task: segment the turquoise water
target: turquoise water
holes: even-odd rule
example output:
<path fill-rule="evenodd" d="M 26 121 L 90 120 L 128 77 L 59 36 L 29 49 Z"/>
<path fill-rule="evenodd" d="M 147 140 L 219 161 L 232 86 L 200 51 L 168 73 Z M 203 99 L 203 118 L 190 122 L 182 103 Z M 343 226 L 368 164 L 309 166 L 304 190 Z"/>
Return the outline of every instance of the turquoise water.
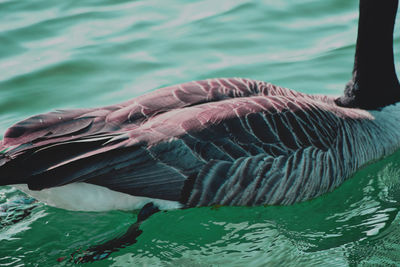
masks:
<path fill-rule="evenodd" d="M 341 94 L 343 86 L 350 77 L 357 29 L 358 1 L 336 0 L 325 1 L 309 0 L 270 0 L 258 1 L 228 0 L 210 1 L 159 0 L 113 1 L 22 1 L 0 0 L 0 135 L 15 122 L 31 115 L 57 109 L 88 107 L 107 105 L 126 100 L 164 86 L 194 80 L 217 77 L 242 77 L 263 80 L 303 92 L 336 95 Z M 107 259 L 95 262 L 92 266 L 343 266 L 377 266 L 400 265 L 400 218 L 398 214 L 400 206 L 400 151 L 392 156 L 364 168 L 335 191 L 314 200 L 286 207 L 238 207 L 198 208 L 157 213 L 141 225 L 143 232 L 136 243 L 111 254 Z M 75 264 L 68 259 L 72 253 L 106 241 L 124 233 L 136 219 L 136 213 L 115 211 L 102 213 L 72 212 L 58 209 L 21 199 L 24 195 L 11 187 L 0 187 L 0 266 L 69 266 Z M 394 42 L 399 46 L 399 27 Z M 400 51 L 396 49 L 396 57 L 400 59 Z"/>

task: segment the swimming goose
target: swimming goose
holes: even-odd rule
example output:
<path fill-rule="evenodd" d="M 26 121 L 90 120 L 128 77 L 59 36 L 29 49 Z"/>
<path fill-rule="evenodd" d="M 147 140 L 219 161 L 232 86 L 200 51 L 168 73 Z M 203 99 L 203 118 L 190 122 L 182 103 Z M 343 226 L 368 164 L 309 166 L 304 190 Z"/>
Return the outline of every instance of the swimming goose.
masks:
<path fill-rule="evenodd" d="M 216 205 L 286 205 L 311 199 L 333 190 L 366 164 L 391 154 L 400 147 L 400 88 L 395 70 L 393 56 L 393 32 L 398 0 L 360 0 L 360 14 L 353 77 L 346 87 L 344 96 L 338 98 L 300 93 L 265 82 L 239 78 L 215 79 L 191 82 L 160 89 L 120 104 L 98 108 L 56 111 L 31 117 L 16 124 L 7 130 L 0 144 L 0 185 L 13 185 L 47 204 L 70 210 L 85 210 L 138 209 L 151 201 L 161 209 Z"/>

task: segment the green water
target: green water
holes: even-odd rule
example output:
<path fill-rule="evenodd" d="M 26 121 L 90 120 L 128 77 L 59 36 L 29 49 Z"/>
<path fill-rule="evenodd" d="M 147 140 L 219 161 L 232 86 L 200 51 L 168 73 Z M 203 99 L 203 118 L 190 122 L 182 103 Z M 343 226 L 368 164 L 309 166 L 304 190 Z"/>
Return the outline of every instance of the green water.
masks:
<path fill-rule="evenodd" d="M 160 87 L 193 80 L 217 77 L 242 77 L 263 80 L 308 93 L 339 95 L 351 72 L 357 27 L 358 1 L 338 0 L 267 0 L 261 1 L 227 0 L 212 1 L 156 0 L 45 1 L 41 0 L 23 1 L 0 0 L 0 135 L 12 124 L 28 116 L 56 109 L 90 107 L 111 104 L 129 99 Z M 394 155 L 363 169 L 336 190 L 315 200 L 286 207 L 242 207 L 198 208 L 157 213 L 141 225 L 143 233 L 135 244 L 112 254 L 107 259 L 95 262 L 92 266 L 377 266 L 400 265 L 400 219 L 398 215 L 400 199 L 400 151 Z M 19 205 L 17 209 L 0 212 L 0 266 L 68 266 L 74 264 L 68 260 L 70 254 L 113 238 L 123 233 L 136 219 L 136 214 L 117 211 L 104 213 L 70 212 L 34 203 Z M 8 203 L 21 197 L 21 193 L 9 187 L 1 187 L 0 192 L 0 203 Z M 13 223 L 22 210 L 32 208 L 28 217 Z M 396 28 L 396 49 L 399 45 L 399 29 Z M 400 59 L 400 51 L 395 50 L 396 57 Z M 67 257 L 60 262 L 56 261 L 61 257 Z"/>

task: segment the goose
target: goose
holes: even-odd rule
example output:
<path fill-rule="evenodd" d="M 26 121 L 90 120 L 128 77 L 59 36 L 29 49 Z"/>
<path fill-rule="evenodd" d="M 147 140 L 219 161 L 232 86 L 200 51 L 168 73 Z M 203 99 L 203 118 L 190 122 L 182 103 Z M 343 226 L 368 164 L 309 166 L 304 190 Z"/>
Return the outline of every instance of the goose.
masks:
<path fill-rule="evenodd" d="M 305 94 L 264 82 L 241 78 L 221 78 L 190 82 L 159 89 L 125 102 L 104 107 L 56 111 L 31 117 L 15 124 L 6 131 L 0 145 L 0 185 L 11 185 L 49 205 L 69 210 L 102 211 L 115 209 L 128 210 L 138 209 L 151 203 L 161 209 L 170 209 L 217 205 L 251 206 L 256 205 L 287 205 L 315 198 L 336 188 L 363 166 L 395 152 L 400 146 L 400 86 L 395 72 L 393 49 L 393 34 L 398 0 L 360 0 L 358 32 L 354 65 L 352 76 L 341 97 Z"/>

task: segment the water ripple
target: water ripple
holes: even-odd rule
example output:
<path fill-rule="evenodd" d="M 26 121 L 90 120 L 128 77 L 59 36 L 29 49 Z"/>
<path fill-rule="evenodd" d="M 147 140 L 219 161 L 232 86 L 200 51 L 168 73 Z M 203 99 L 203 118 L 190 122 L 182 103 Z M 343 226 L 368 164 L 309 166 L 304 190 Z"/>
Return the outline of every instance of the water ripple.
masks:
<path fill-rule="evenodd" d="M 61 1 L 3 1 L 0 6 L 0 136 L 11 124 L 28 116 L 56 109 L 106 105 L 129 99 L 160 87 L 192 80 L 216 77 L 245 77 L 262 80 L 309 93 L 340 94 L 345 83 L 351 75 L 357 25 L 357 2 L 344 0 L 324 1 L 267 0 L 259 1 L 238 0 L 204 1 L 117 0 Z M 398 265 L 400 261 L 398 240 L 400 236 L 399 219 L 400 184 L 399 173 L 400 151 L 393 156 L 362 169 L 338 189 L 315 200 L 287 207 L 239 207 L 205 208 L 172 211 L 156 214 L 142 225 L 143 233 L 135 245 L 119 250 L 97 265 L 104 266 L 245 266 L 355 266 Z M 72 265 L 67 259 L 72 253 L 114 238 L 124 232 L 136 219 L 135 214 L 120 212 L 96 213 L 70 212 L 35 203 L 12 206 L 22 195 L 17 191 L 8 187 L 0 187 L 0 205 L 5 213 L 0 213 L 0 265 L 19 265 L 28 264 L 41 266 Z M 395 35 L 395 56 L 399 57 L 399 36 Z"/>

